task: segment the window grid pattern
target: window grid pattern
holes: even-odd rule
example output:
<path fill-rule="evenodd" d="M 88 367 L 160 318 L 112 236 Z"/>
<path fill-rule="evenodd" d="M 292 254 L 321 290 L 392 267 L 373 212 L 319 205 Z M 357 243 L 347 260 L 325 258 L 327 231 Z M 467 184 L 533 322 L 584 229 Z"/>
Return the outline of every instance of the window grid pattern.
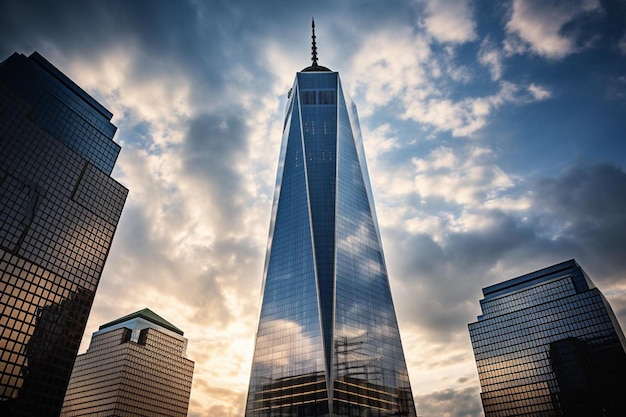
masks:
<path fill-rule="evenodd" d="M 2 68 L 4 81 L 32 106 L 28 113 L 28 117 L 51 135 L 64 142 L 76 152 L 110 175 L 120 149 L 112 140 L 117 128 L 110 122 L 112 114 L 105 109 L 38 54 L 34 54 L 27 58 L 17 53 L 5 61 L 10 63 Z"/>
<path fill-rule="evenodd" d="M 366 186 L 367 169 L 361 162 L 357 148 L 360 139 L 355 139 L 348 109 L 352 104 L 350 98 L 341 94 L 339 102 L 337 222 L 336 303 L 334 353 L 335 362 L 334 415 L 345 416 L 360 416 L 415 415 L 415 411 L 384 261 L 377 230 L 373 217 L 372 204 Z"/>
<path fill-rule="evenodd" d="M 468 325 L 482 389 L 481 396 L 486 417 L 515 416 L 620 416 L 626 404 L 622 398 L 626 383 L 626 356 L 620 340 L 621 329 L 614 327 L 611 310 L 598 289 L 592 288 L 577 293 L 571 274 L 555 276 L 552 280 L 518 290 L 512 289 L 509 293 L 494 299 L 484 300 L 482 306 L 489 306 L 489 313 L 479 317 L 479 321 Z"/>
<path fill-rule="evenodd" d="M 31 119 L 44 130 L 56 138 L 63 141 L 74 150 L 83 156 L 108 175 L 111 173 L 121 147 L 113 142 L 110 137 L 99 129 L 98 122 L 102 117 L 97 118 L 92 115 L 78 113 L 79 106 L 70 107 L 64 104 L 69 102 L 64 102 L 51 94 L 45 93 L 30 114 Z"/>
<path fill-rule="evenodd" d="M 89 348 L 86 353 L 77 357 L 74 367 L 61 413 L 61 417 L 102 416 L 137 417 L 158 415 L 176 417 L 182 417 L 187 415 L 194 366 L 194 362 L 184 357 L 187 341 L 181 337 L 175 337 L 153 328 L 142 329 L 137 341 L 131 340 L 131 328 L 120 328 L 107 332 L 94 335 Z"/>
<path fill-rule="evenodd" d="M 301 112 L 303 125 L 302 132 L 305 146 L 307 181 L 315 254 L 318 290 L 325 350 L 326 366 L 327 372 L 330 368 L 333 337 L 334 268 L 335 240 L 335 204 L 337 129 L 337 105 L 323 105 L 319 99 L 317 106 L 302 106 Z M 303 89 L 303 92 L 321 96 L 325 93 L 332 96 L 337 96 L 337 73 L 326 73 L 311 77 L 302 74 L 298 75 L 298 87 Z M 336 101 L 326 98 L 325 102 Z"/>
<path fill-rule="evenodd" d="M 304 153 L 300 131 L 300 113 L 296 90 L 286 144 L 281 160 L 282 174 L 280 181 L 280 191 L 272 222 L 274 226 L 268 253 L 269 260 L 265 277 L 263 298 L 257 336 L 246 409 L 246 417 L 263 417 L 300 415 L 323 415 L 328 412 L 322 336 L 320 323 L 306 184 Z"/>
<path fill-rule="evenodd" d="M 76 356 L 98 283 L 127 193 L 126 189 L 92 164 L 65 141 L 56 139 L 43 125 L 35 123 L 32 116 L 42 91 L 48 91 L 55 82 L 27 58 L 14 54 L 0 69 L 0 386 L 0 415 L 33 416 L 58 416 L 74 360 Z M 110 122 L 98 113 L 102 125 Z M 25 74 L 21 79 L 14 73 Z"/>
<path fill-rule="evenodd" d="M 534 286 L 524 291 L 517 297 L 507 296 L 494 298 L 487 300 L 481 300 L 482 317 L 487 318 L 493 313 L 500 315 L 518 310 L 535 305 L 538 301 L 545 302 L 552 300 L 557 300 L 577 293 L 571 281 L 571 277 L 562 279 L 549 282 Z"/>

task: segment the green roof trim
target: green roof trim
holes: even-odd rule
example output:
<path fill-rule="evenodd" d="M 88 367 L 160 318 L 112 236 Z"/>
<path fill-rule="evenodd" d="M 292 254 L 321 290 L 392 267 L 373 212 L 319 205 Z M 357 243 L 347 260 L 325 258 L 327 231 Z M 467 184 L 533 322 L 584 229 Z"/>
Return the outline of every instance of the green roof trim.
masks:
<path fill-rule="evenodd" d="M 166 320 L 149 309 L 146 308 L 139 311 L 130 314 L 112 321 L 104 324 L 99 327 L 99 331 L 100 330 L 113 326 L 117 324 L 137 318 L 142 318 L 151 322 L 174 332 L 182 336 L 184 335 L 184 332 Z"/>

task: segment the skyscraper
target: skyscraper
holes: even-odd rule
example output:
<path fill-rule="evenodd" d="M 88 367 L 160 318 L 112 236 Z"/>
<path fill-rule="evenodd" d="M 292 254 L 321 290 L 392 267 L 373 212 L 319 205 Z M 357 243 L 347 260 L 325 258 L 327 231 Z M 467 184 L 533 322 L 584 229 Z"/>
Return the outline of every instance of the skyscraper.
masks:
<path fill-rule="evenodd" d="M 246 409 L 246 417 L 299 416 L 381 416 L 400 415 L 415 416 L 415 409 L 390 290 L 365 160 L 356 108 L 343 87 L 338 73 L 318 64 L 313 24 L 312 65 L 298 73 L 288 96 L 265 266 L 261 309 Z"/>
<path fill-rule="evenodd" d="M 482 313 L 477 322 L 468 324 L 482 390 L 481 396 L 486 417 L 515 416 L 561 416 L 600 417 L 623 416 L 626 409 L 626 343 L 623 333 L 609 304 L 587 275 L 573 259 L 483 289 L 484 299 L 480 301 Z"/>
<path fill-rule="evenodd" d="M 28 57 L 15 53 L 0 64 L 0 416 L 58 416 L 70 375 L 99 281 L 128 191 L 110 176 L 120 148 L 112 139 L 117 128 L 109 122 L 113 115 L 36 52 Z"/>
<path fill-rule="evenodd" d="M 102 325 L 93 335 L 90 346 L 86 353 L 78 356 L 76 360 L 61 413 L 61 417 L 93 416 L 154 416 L 183 417 L 187 416 L 194 366 L 194 362 L 186 358 L 187 339 L 183 337 L 184 332 L 147 308 Z"/>

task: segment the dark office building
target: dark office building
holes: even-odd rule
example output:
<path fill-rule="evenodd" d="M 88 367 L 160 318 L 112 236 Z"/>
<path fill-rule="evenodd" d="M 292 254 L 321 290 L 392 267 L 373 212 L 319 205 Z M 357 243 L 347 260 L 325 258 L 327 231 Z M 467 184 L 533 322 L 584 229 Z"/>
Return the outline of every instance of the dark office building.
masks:
<path fill-rule="evenodd" d="M 263 294 L 245 416 L 250 417 L 348 416 L 353 417 L 412 416 L 416 414 L 392 299 L 374 207 L 356 109 L 342 85 L 339 74 L 318 64 L 313 32 L 313 64 L 298 73 L 288 97 L 263 281 Z"/>
<path fill-rule="evenodd" d="M 481 396 L 486 417 L 515 416 L 541 416 L 612 417 L 624 416 L 626 411 L 626 343 L 623 333 L 608 302 L 577 263 L 571 260 L 482 289 L 484 298 L 480 302 L 483 314 L 469 328 L 482 390 Z"/>
<path fill-rule="evenodd" d="M 114 416 L 150 417 L 154 416 L 173 417 L 186 417 L 188 409 L 194 366 L 194 362 L 186 358 L 187 339 L 183 337 L 183 331 L 150 310 L 144 309 L 103 325 L 93 334 L 90 346 L 86 353 L 78 356 L 76 360 L 61 413 L 61 417 Z"/>
<path fill-rule="evenodd" d="M 0 416 L 58 416 L 70 375 L 109 249 L 128 191 L 110 176 L 120 148 L 112 139 L 117 128 L 109 122 L 113 115 L 36 52 L 28 57 L 17 53 L 0 63 Z"/>

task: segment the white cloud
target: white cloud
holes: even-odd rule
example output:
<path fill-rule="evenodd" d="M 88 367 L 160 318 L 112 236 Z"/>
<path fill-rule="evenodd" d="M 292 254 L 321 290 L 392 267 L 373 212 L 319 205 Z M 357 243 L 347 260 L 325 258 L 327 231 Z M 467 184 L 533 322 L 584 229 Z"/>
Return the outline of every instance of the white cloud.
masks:
<path fill-rule="evenodd" d="M 622 55 L 626 55 L 626 35 L 624 35 L 620 40 L 618 44 L 618 48 Z"/>
<path fill-rule="evenodd" d="M 517 198 L 506 196 L 498 196 L 498 197 L 487 200 L 484 205 L 485 209 L 495 210 L 499 210 L 509 212 L 516 211 L 521 212 L 530 209 L 532 204 L 532 200 L 527 196 Z"/>
<path fill-rule="evenodd" d="M 449 215 L 441 214 L 435 215 L 423 213 L 418 213 L 415 217 L 409 218 L 404 221 L 403 224 L 408 232 L 415 235 L 422 234 L 428 235 L 433 237 L 433 239 L 439 243 L 441 240 L 441 231 L 445 228 L 446 222 L 451 220 Z"/>
<path fill-rule="evenodd" d="M 444 169 L 450 170 L 455 168 L 459 162 L 456 155 L 451 148 L 440 147 L 431 151 L 429 157 L 431 159 L 414 159 L 413 162 L 418 173 L 422 173 Z"/>
<path fill-rule="evenodd" d="M 475 29 L 475 23 L 473 19 L 473 10 L 471 2 L 463 0 L 421 0 L 425 5 L 425 16 L 423 24 L 429 34 L 441 42 L 462 43 L 474 40 L 476 38 Z"/>
<path fill-rule="evenodd" d="M 562 30 L 565 25 L 581 14 L 599 10 L 601 6 L 598 0 L 578 0 L 574 1 L 560 0 L 547 2 L 538 0 L 514 0 L 512 10 L 511 17 L 506 26 L 509 36 L 505 43 L 505 49 L 509 54 L 518 53 L 524 53 L 527 49 L 546 58 L 559 59 L 577 51 L 576 40 L 573 36 L 564 34 Z"/>
<path fill-rule="evenodd" d="M 171 64 L 161 72 L 138 76 L 137 72 L 141 70 L 141 57 L 133 43 L 126 45 L 119 45 L 107 51 L 103 51 L 96 60 L 75 60 L 70 63 L 71 72 L 77 74 L 75 81 L 85 89 L 97 91 L 109 109 L 114 115 L 112 122 L 116 124 L 123 123 L 127 125 L 138 123 L 150 123 L 150 135 L 149 142 L 142 145 L 149 145 L 158 150 L 183 141 L 184 122 L 191 116 L 194 110 L 190 104 L 192 90 L 189 79 L 175 64 Z"/>
<path fill-rule="evenodd" d="M 552 97 L 552 93 L 547 87 L 539 85 L 533 83 L 528 86 L 528 90 L 531 94 L 534 99 L 534 100 L 539 101 L 547 99 L 551 97 Z"/>
<path fill-rule="evenodd" d="M 431 152 L 427 160 L 419 159 L 413 159 L 414 165 L 418 168 L 414 179 L 415 189 L 423 197 L 437 197 L 446 201 L 469 207 L 475 207 L 481 204 L 485 197 L 495 195 L 499 192 L 513 186 L 512 179 L 498 167 L 491 162 L 492 152 L 486 148 L 470 147 L 465 154 L 459 157 L 450 154 L 452 150 L 443 148 Z M 436 168 L 425 171 L 419 168 L 428 165 Z"/>
<path fill-rule="evenodd" d="M 448 215 L 459 207 L 463 207 L 467 210 L 481 210 L 485 201 L 494 200 L 494 209 L 497 200 L 504 197 L 502 193 L 514 187 L 515 183 L 495 162 L 496 157 L 492 151 L 484 147 L 472 146 L 464 146 L 455 148 L 439 146 L 430 151 L 428 155 L 422 158 L 414 157 L 405 164 L 392 163 L 384 166 L 376 165 L 376 171 L 372 175 L 375 190 L 381 193 L 378 199 L 383 226 L 401 225 L 403 221 L 409 221 L 408 226 L 416 232 L 432 232 L 438 227 L 445 228 L 457 221 L 462 213 Z M 420 201 L 419 205 L 440 204 L 441 211 L 436 214 L 439 221 L 434 221 L 432 214 L 421 212 L 422 208 L 418 206 L 402 210 L 387 206 L 383 202 L 398 201 L 407 199 Z M 503 202 L 499 208 L 505 209 Z"/>
<path fill-rule="evenodd" d="M 83 341 L 83 350 L 99 324 L 146 307 L 152 308 L 184 330 L 189 338 L 188 357 L 196 362 L 190 415 L 210 414 L 210 409 L 221 410 L 219 415 L 241 415 L 249 374 L 249 366 L 256 327 L 256 311 L 261 284 L 262 262 L 271 205 L 271 193 L 282 127 L 278 97 L 271 91 L 250 91 L 245 79 L 231 85 L 223 100 L 198 100 L 202 83 L 174 61 L 166 61 L 146 72 L 144 66 L 150 59 L 138 54 L 131 43 L 104 50 L 90 59 L 78 59 L 70 62 L 68 75 L 115 114 L 114 122 L 119 129 L 115 140 L 123 146 L 113 176 L 131 190 L 128 198 Z M 238 113 L 233 115 L 228 107 L 237 102 Z M 229 359 L 220 358 L 223 351 L 230 351 Z M 208 342 L 217 337 L 220 343 Z M 241 74 L 233 66 L 233 74 Z"/>
<path fill-rule="evenodd" d="M 490 72 L 492 80 L 496 81 L 501 78 L 503 70 L 503 52 L 494 45 L 489 39 L 485 39 L 481 44 L 478 56 L 478 59 L 480 63 L 488 68 Z"/>
<path fill-rule="evenodd" d="M 438 94 L 429 95 L 423 98 L 418 95 L 408 95 L 404 96 L 405 111 L 402 117 L 427 124 L 441 131 L 451 131 L 454 136 L 469 136 L 486 125 L 488 116 L 503 104 L 520 101 L 517 95 L 519 87 L 511 83 L 502 81 L 500 85 L 499 91 L 489 96 L 479 97 L 468 97 L 456 101 L 450 98 L 442 97 Z"/>
<path fill-rule="evenodd" d="M 414 30 L 409 27 L 398 26 L 368 33 L 353 56 L 351 70 L 348 78 L 357 82 L 353 96 L 360 96 L 360 117 L 369 117 L 377 109 L 386 107 L 400 115 L 400 118 L 421 123 L 427 132 L 450 132 L 457 137 L 470 137 L 485 127 L 498 109 L 507 104 L 525 104 L 550 98 L 552 94 L 547 87 L 532 83 L 528 85 L 517 84 L 502 79 L 504 52 L 487 38 L 481 42 L 477 60 L 489 70 L 493 84 L 478 91 L 488 91 L 482 95 L 466 93 L 474 78 L 474 67 L 463 64 L 453 46 L 447 45 L 440 49 L 433 49 L 433 38 L 426 33 Z"/>
<path fill-rule="evenodd" d="M 366 147 L 368 159 L 374 160 L 381 155 L 398 148 L 398 140 L 395 133 L 389 124 L 384 124 L 377 126 L 374 130 L 370 130 L 363 126 L 362 127 L 364 137 L 367 138 Z"/>
<path fill-rule="evenodd" d="M 428 79 L 424 66 L 428 61 L 431 53 L 427 38 L 418 34 L 413 34 L 411 28 L 403 27 L 386 29 L 365 38 L 360 49 L 356 52 L 353 58 L 353 65 L 351 78 L 356 85 L 357 90 L 365 89 L 365 102 L 359 107 L 361 116 L 371 114 L 373 108 L 389 104 L 393 99 L 401 95 L 407 90 L 412 90 L 424 85 Z"/>

